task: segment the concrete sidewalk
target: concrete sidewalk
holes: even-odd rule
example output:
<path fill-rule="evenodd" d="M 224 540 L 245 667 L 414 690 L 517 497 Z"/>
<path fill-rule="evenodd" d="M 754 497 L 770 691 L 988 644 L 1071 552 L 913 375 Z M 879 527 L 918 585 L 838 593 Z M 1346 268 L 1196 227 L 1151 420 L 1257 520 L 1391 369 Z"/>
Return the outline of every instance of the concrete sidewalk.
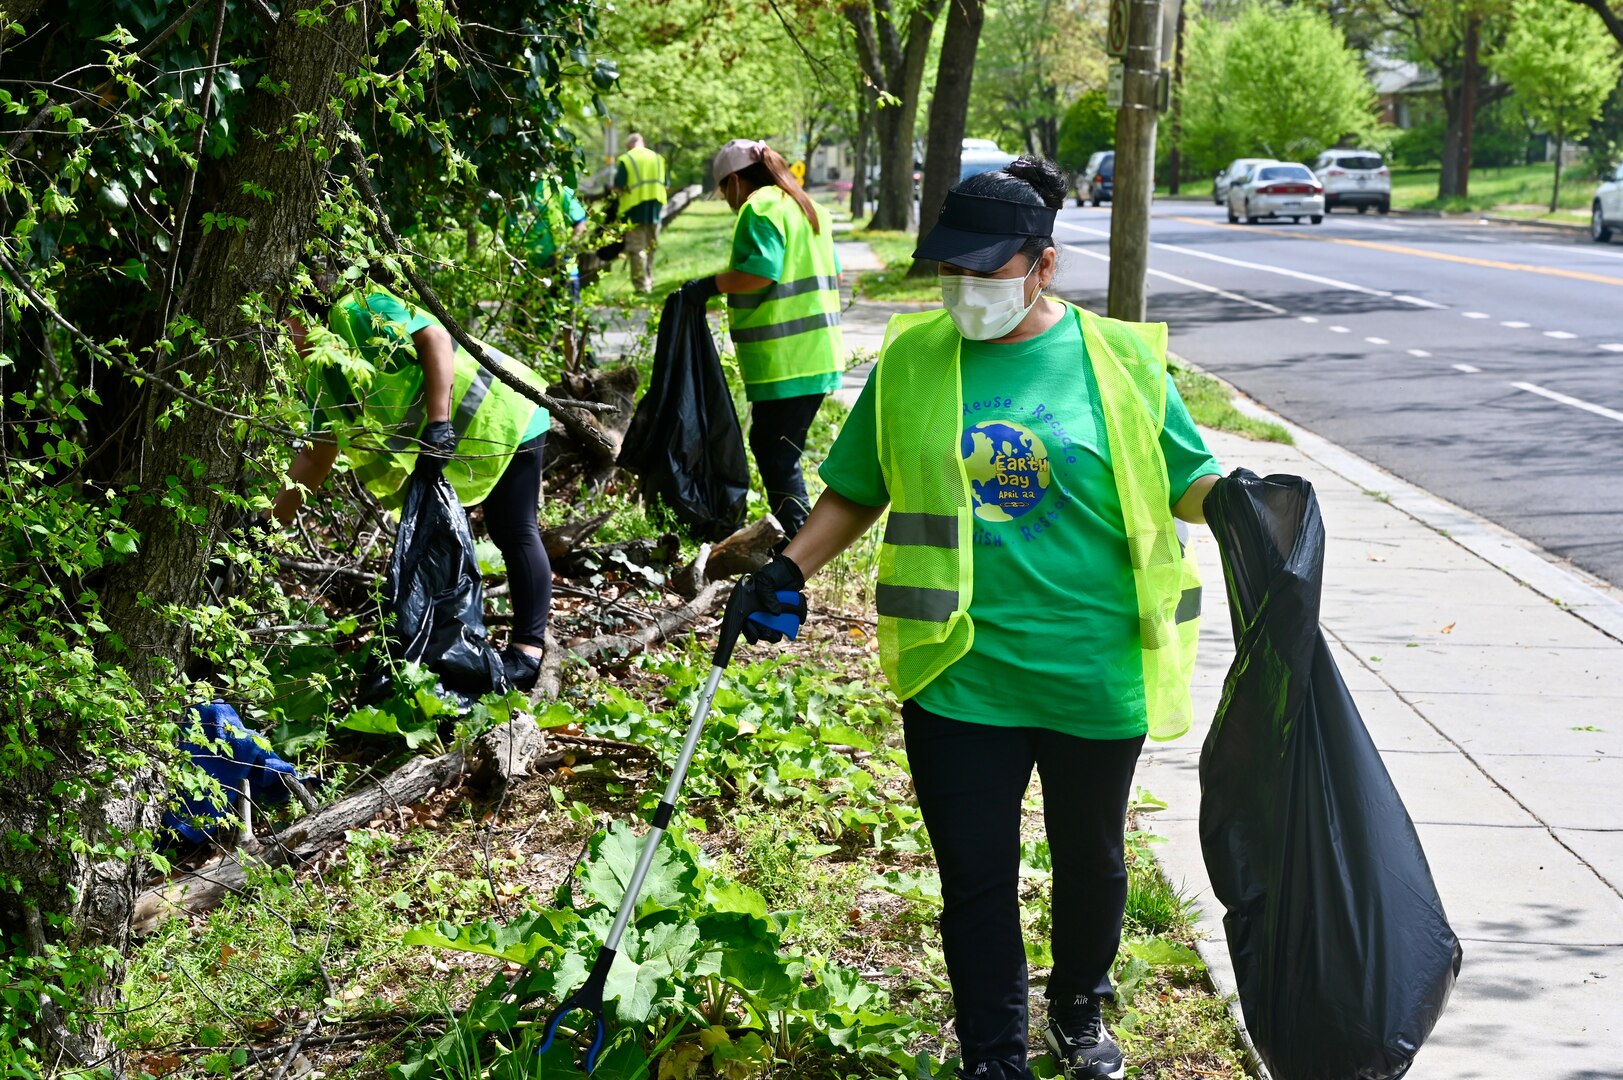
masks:
<path fill-rule="evenodd" d="M 1623 1078 L 1623 645 L 1599 627 L 1623 626 L 1623 608 L 1609 592 L 1539 558 L 1517 539 L 1304 432 L 1295 448 L 1208 432 L 1209 444 L 1224 467 L 1304 475 L 1317 489 L 1328 538 L 1322 617 L 1336 660 L 1422 838 L 1450 920 L 1464 947 L 1464 964 L 1447 1012 L 1409 1074 L 1410 1080 L 1464 1080 L 1518 1076 L 1550 1080 Z M 1155 849 L 1172 881 L 1184 883 L 1202 909 L 1203 949 L 1220 990 L 1234 990 L 1218 902 L 1211 895 L 1198 838 L 1198 757 L 1234 651 L 1220 561 L 1211 533 L 1197 528 L 1197 548 L 1206 585 L 1202 651 L 1195 687 L 1197 729 L 1171 745 L 1148 745 L 1136 781 L 1170 805 L 1143 825 L 1169 840 Z"/>

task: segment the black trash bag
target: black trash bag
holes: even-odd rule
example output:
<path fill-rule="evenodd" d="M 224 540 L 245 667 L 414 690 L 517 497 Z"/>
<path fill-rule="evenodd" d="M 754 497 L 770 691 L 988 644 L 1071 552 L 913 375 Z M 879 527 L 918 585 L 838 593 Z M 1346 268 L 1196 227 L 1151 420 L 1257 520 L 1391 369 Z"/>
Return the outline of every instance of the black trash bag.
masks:
<path fill-rule="evenodd" d="M 390 628 L 396 660 L 421 663 L 439 676 L 446 689 L 467 697 L 508 690 L 502 659 L 489 642 L 482 615 L 482 580 L 467 517 L 450 483 L 441 476 L 428 479 L 416 475 L 409 480 L 396 541 L 386 576 L 385 609 L 392 617 Z"/>
<path fill-rule="evenodd" d="M 1463 951 L 1446 918 L 1416 831 L 1336 667 L 1319 625 L 1325 535 L 1312 485 L 1297 476 L 1259 477 L 1243 469 L 1219 481 L 1205 502 L 1205 514 L 1221 548 L 1237 650 L 1201 759 L 1200 836 L 1214 893 L 1227 909 L 1224 921 L 1246 1023 L 1261 1057 L 1277 1080 L 1391 1080 L 1404 1074 L 1441 1015 L 1460 967 Z"/>
<path fill-rule="evenodd" d="M 741 428 L 702 305 L 685 304 L 678 292 L 667 298 L 661 317 L 649 390 L 634 411 L 617 463 L 639 475 L 644 499 L 662 502 L 695 537 L 710 540 L 724 539 L 743 524 L 750 477 Z"/>

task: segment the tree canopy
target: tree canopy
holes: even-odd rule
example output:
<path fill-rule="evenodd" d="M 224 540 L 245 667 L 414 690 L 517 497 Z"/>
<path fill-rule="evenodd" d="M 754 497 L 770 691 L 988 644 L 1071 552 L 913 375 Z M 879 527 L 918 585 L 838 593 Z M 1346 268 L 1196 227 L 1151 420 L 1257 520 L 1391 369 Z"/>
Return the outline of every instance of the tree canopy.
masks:
<path fill-rule="evenodd" d="M 1366 144 L 1379 138 L 1374 93 L 1359 55 L 1348 47 L 1342 34 L 1322 12 L 1251 0 L 1231 22 L 1205 16 L 1191 21 L 1186 42 L 1187 73 L 1184 80 L 1183 149 L 1199 167 L 1211 172 L 1235 157 L 1263 154 L 1282 159 L 1304 159 L 1347 138 Z"/>

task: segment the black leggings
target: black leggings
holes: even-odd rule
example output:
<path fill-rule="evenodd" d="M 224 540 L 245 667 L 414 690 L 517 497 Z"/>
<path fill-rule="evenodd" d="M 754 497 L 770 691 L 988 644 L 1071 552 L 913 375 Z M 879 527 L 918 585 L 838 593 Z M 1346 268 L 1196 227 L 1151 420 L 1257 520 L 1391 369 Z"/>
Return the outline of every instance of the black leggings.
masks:
<path fill-rule="evenodd" d="M 758 401 L 753 404 L 749 442 L 766 491 L 769 509 L 777 517 L 790 539 L 796 534 L 809 513 L 809 498 L 800 464 L 808 430 L 818 411 L 824 394 L 812 394 L 773 400 Z"/>
<path fill-rule="evenodd" d="M 513 613 L 511 643 L 543 646 L 552 596 L 552 571 L 541 537 L 538 520 L 545 434 L 521 445 L 483 503 L 485 527 L 493 543 L 502 552 L 507 568 Z"/>
<path fill-rule="evenodd" d="M 1046 992 L 1049 998 L 1089 993 L 1113 997 L 1110 970 L 1119 947 L 1127 884 L 1124 856 L 1125 813 L 1132 777 L 1144 739 L 1090 740 L 1035 727 L 1002 727 L 957 721 L 932 713 L 910 701 L 903 705 L 904 736 L 915 789 L 940 870 L 943 901 L 941 933 L 956 1009 L 956 1028 L 966 1069 L 984 1061 L 1005 1063 L 1008 1077 L 1027 1076 L 1027 969 L 1018 901 L 1022 802 L 1035 764 L 1042 781 L 1044 821 L 1052 858 L 1052 946 L 1054 965 Z"/>

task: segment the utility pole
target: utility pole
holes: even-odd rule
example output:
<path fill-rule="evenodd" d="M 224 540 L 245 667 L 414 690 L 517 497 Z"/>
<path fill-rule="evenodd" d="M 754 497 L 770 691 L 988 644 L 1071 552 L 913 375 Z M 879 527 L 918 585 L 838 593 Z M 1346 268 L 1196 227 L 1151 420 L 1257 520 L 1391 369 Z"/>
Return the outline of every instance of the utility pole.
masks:
<path fill-rule="evenodd" d="M 1185 11 L 1180 4 L 1176 17 L 1176 33 L 1173 57 L 1171 103 L 1172 145 L 1168 161 L 1168 178 L 1169 194 L 1175 196 L 1180 193 L 1183 162 L 1181 150 L 1182 140 L 1182 94 L 1184 71 L 1183 49 L 1186 23 Z"/>
<path fill-rule="evenodd" d="M 1162 0 L 1111 0 L 1111 39 L 1120 41 L 1119 18 L 1126 16 L 1125 46 L 1122 50 L 1121 94 L 1116 129 L 1107 313 L 1112 318 L 1133 321 L 1145 320 L 1145 295 L 1158 113 L 1157 103 L 1162 67 Z"/>

